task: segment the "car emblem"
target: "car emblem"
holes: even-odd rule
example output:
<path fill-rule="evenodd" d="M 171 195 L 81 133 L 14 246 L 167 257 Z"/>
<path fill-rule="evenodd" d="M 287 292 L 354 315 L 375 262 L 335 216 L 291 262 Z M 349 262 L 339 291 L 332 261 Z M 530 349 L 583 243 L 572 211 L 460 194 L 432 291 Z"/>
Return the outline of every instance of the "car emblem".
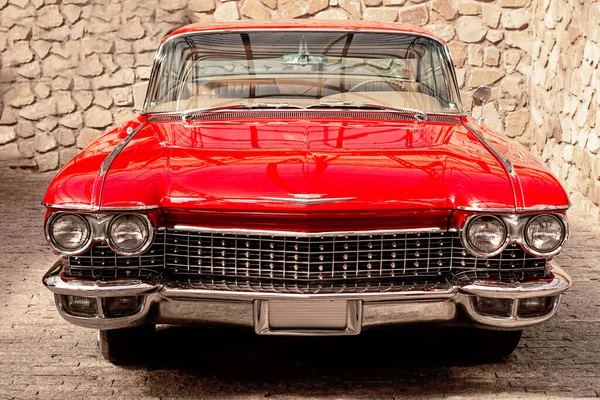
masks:
<path fill-rule="evenodd" d="M 299 204 L 307 204 L 305 205 L 319 204 L 348 201 L 356 199 L 356 197 L 332 198 L 323 198 L 327 194 L 307 193 L 300 193 L 298 194 L 288 194 L 293 198 L 281 197 L 261 197 L 261 199 L 272 201 L 292 203 Z"/>

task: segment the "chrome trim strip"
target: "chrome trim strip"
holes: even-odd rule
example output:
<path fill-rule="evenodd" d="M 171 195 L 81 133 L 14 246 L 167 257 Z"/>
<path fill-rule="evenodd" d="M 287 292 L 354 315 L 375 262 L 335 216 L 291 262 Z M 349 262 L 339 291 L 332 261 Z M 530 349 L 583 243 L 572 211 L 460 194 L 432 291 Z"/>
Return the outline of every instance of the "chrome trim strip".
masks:
<path fill-rule="evenodd" d="M 354 200 L 356 199 L 356 197 L 334 198 L 322 198 L 316 199 L 294 198 L 270 197 L 260 197 L 260 199 L 264 200 L 289 203 L 309 205 L 317 204 L 321 204 Z"/>
<path fill-rule="evenodd" d="M 470 131 L 497 157 L 504 167 L 507 172 L 512 178 L 516 178 L 516 172 L 512 163 L 508 158 L 491 144 L 487 140 L 487 139 L 468 123 L 462 124 Z"/>
<path fill-rule="evenodd" d="M 457 232 L 454 228 L 449 230 L 438 228 L 401 229 L 395 230 L 375 230 L 353 231 L 333 231 L 311 232 L 286 231 L 272 230 L 245 229 L 235 228 L 215 228 L 181 225 L 175 225 L 174 230 L 193 232 L 210 232 L 230 234 L 257 235 L 271 235 L 276 236 L 299 237 L 339 236 L 364 235 L 396 234 L 401 233 Z"/>
<path fill-rule="evenodd" d="M 478 281 L 459 287 L 458 292 L 478 296 L 496 298 L 511 298 L 515 299 L 553 296 L 561 293 L 569 289 L 572 285 L 571 278 L 559 267 L 555 263 L 550 263 L 554 277 L 550 282 L 542 280 L 538 281 L 519 283 L 506 283 Z"/>
<path fill-rule="evenodd" d="M 153 66 L 150 77 L 141 115 L 172 113 L 171 111 L 167 112 L 149 112 L 147 111 L 150 92 L 154 86 L 159 63 L 165 56 L 164 51 L 165 45 L 174 40 L 181 37 L 203 34 L 215 33 L 224 32 L 222 33 L 243 32 L 257 32 L 273 30 L 281 30 L 306 32 L 311 31 L 317 31 L 347 33 L 382 33 L 415 36 L 430 39 L 441 45 L 444 49 L 446 56 L 450 55 L 449 49 L 446 43 L 441 39 L 434 36 L 421 33 L 378 29 L 348 29 L 338 28 L 334 29 L 322 28 L 266 28 L 238 29 L 223 29 L 201 30 L 193 32 L 185 32 L 170 36 L 160 44 L 155 55 Z M 454 66 L 450 57 L 449 61 L 452 65 L 453 82 L 458 93 L 458 99 L 461 110 L 463 107 Z M 437 112 L 437 114 L 461 117 L 467 117 L 468 113 L 465 110 L 461 113 Z"/>
<path fill-rule="evenodd" d="M 523 212 L 538 212 L 552 211 L 567 210 L 571 207 L 570 203 L 569 205 L 559 206 L 549 206 L 545 205 L 519 208 L 484 208 L 465 206 L 458 206 L 456 210 L 472 212 L 497 213 L 502 213 Z"/>
<path fill-rule="evenodd" d="M 41 204 L 48 208 L 59 210 L 70 210 L 93 211 L 106 211 L 110 212 L 115 211 L 144 211 L 157 209 L 160 207 L 155 205 L 149 206 L 142 206 L 108 207 L 104 207 L 92 206 L 85 204 L 66 204 L 62 205 L 46 203 L 42 202 Z"/>
<path fill-rule="evenodd" d="M 128 128 L 127 130 L 128 136 L 115 146 L 115 147 L 103 161 L 100 166 L 100 168 L 94 182 L 91 199 L 91 206 L 101 207 L 102 201 L 102 195 L 107 173 L 115 159 L 133 138 L 142 127 L 144 126 L 145 122 L 141 122 L 135 129 Z"/>

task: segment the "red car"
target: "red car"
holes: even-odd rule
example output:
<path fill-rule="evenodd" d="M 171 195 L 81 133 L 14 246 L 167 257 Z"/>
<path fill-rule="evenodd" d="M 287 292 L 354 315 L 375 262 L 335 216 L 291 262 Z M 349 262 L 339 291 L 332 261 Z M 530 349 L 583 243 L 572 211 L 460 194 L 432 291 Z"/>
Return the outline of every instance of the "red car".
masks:
<path fill-rule="evenodd" d="M 562 249 L 568 234 L 566 214 L 570 202 L 559 182 L 522 147 L 470 117 L 463 108 L 449 51 L 444 41 L 424 29 L 387 23 L 303 21 L 189 25 L 166 35 L 158 50 L 142 114 L 96 140 L 62 169 L 51 183 L 44 198 L 46 238 L 61 258 L 42 279 L 54 294 L 59 312 L 70 323 L 99 330 L 100 351 L 112 362 L 132 360 L 158 324 L 219 323 L 251 327 L 260 335 L 354 335 L 374 326 L 419 323 L 455 325 L 468 337 L 486 344 L 476 350 L 496 359 L 510 354 L 517 346 L 523 329 L 546 321 L 555 314 L 561 294 L 571 286 L 570 277 L 551 260 Z M 481 106 L 489 100 L 489 88 L 477 89 L 473 101 Z"/>

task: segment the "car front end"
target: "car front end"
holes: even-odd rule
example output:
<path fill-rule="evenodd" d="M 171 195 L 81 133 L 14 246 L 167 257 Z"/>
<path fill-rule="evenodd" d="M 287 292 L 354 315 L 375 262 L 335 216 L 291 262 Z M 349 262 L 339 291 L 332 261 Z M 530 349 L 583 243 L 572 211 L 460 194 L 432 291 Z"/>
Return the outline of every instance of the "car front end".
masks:
<path fill-rule="evenodd" d="M 262 335 L 356 335 L 368 328 L 409 324 L 432 324 L 467 327 L 510 335 L 509 345 L 499 347 L 498 355 L 506 355 L 515 348 L 522 330 L 550 319 L 556 312 L 561 296 L 571 285 L 570 277 L 553 261 L 568 238 L 568 198 L 559 183 L 523 149 L 464 114 L 447 46 L 427 32 L 391 25 L 347 24 L 293 22 L 237 27 L 209 26 L 184 28 L 163 40 L 153 71 L 144 113 L 97 140 L 61 170 L 46 193 L 45 237 L 60 258 L 42 280 L 54 294 L 58 311 L 68 322 L 101 331 L 100 345 L 106 357 L 114 361 L 120 355 L 108 348 L 128 349 L 118 335 L 159 324 L 222 324 L 247 327 Z"/>

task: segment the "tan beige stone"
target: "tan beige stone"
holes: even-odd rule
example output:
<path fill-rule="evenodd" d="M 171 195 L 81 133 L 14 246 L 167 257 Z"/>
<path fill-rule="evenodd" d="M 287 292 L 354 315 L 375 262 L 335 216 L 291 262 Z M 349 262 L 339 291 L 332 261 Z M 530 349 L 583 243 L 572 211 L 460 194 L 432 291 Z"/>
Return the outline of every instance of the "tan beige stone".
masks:
<path fill-rule="evenodd" d="M 390 8 L 367 8 L 364 10 L 363 17 L 366 21 L 367 20 L 386 22 L 393 22 L 397 21 L 398 17 L 398 10 Z"/>
<path fill-rule="evenodd" d="M 129 20 L 128 20 L 126 24 L 122 25 L 118 32 L 118 36 L 123 39 L 130 40 L 134 40 L 142 38 L 144 36 L 145 32 L 144 28 L 142 27 L 140 18 L 135 17 Z"/>
<path fill-rule="evenodd" d="M 345 10 L 351 17 L 353 19 L 360 19 L 361 17 L 361 4 L 359 0 L 339 0 L 339 4 L 341 8 Z"/>
<path fill-rule="evenodd" d="M 217 21 L 230 21 L 239 20 L 240 17 L 236 2 L 228 2 L 219 5 L 216 10 L 214 14 L 214 19 Z"/>
<path fill-rule="evenodd" d="M 52 133 L 46 132 L 38 132 L 35 137 L 35 149 L 40 153 L 44 153 L 56 149 L 58 145 Z"/>
<path fill-rule="evenodd" d="M 482 5 L 478 3 L 471 1 L 461 1 L 458 6 L 458 10 L 459 14 L 464 15 L 481 15 L 482 13 Z"/>
<path fill-rule="evenodd" d="M 505 130 L 506 134 L 511 137 L 520 136 L 524 134 L 527 127 L 529 123 L 531 115 L 529 111 L 518 111 L 520 112 L 509 113 L 506 119 L 506 123 Z"/>
<path fill-rule="evenodd" d="M 332 20 L 348 20 L 349 18 L 347 13 L 342 9 L 328 9 L 317 13 L 314 17 L 315 19 Z"/>
<path fill-rule="evenodd" d="M 107 91 L 96 91 L 94 94 L 93 104 L 98 105 L 106 109 L 109 109 L 111 105 L 112 107 L 113 101 L 111 94 Z"/>
<path fill-rule="evenodd" d="M 35 97 L 32 91 L 28 82 L 21 82 L 13 85 L 12 89 L 8 91 L 5 95 L 5 99 L 6 103 L 14 107 L 19 108 L 31 104 L 35 101 Z"/>
<path fill-rule="evenodd" d="M 382 5 L 382 0 L 363 0 L 363 4 L 367 7 L 376 7 Z"/>
<path fill-rule="evenodd" d="M 44 172 L 53 170 L 58 167 L 58 154 L 55 152 L 49 152 L 44 154 L 37 154 L 35 157 L 35 161 L 38 167 L 39 172 Z"/>
<path fill-rule="evenodd" d="M 498 66 L 500 61 L 500 52 L 497 48 L 493 47 L 487 47 L 484 52 L 484 56 L 483 60 L 486 65 L 491 66 Z"/>
<path fill-rule="evenodd" d="M 12 67 L 21 65 L 29 62 L 33 60 L 34 55 L 26 41 L 22 41 L 16 43 L 6 52 L 2 55 L 2 65 L 5 67 Z"/>
<path fill-rule="evenodd" d="M 63 24 L 64 19 L 57 5 L 49 5 L 42 8 L 37 17 L 36 20 L 37 25 L 41 27 L 46 29 L 57 28 Z"/>
<path fill-rule="evenodd" d="M 268 7 L 274 10 L 277 6 L 277 0 L 262 0 L 260 1 Z"/>
<path fill-rule="evenodd" d="M 472 66 L 483 66 L 483 53 L 482 48 L 478 45 L 469 45 L 468 48 L 468 64 Z"/>
<path fill-rule="evenodd" d="M 458 10 L 455 6 L 454 1 L 450 0 L 434 0 L 432 4 L 432 9 L 438 13 L 447 20 L 451 20 L 455 18 L 458 14 Z"/>
<path fill-rule="evenodd" d="M 193 12 L 208 12 L 212 11 L 216 8 L 214 0 L 189 0 L 187 5 L 189 9 Z"/>
<path fill-rule="evenodd" d="M 529 5 L 531 0 L 501 0 L 500 4 L 501 4 L 502 7 L 511 8 L 520 8 L 525 7 Z"/>
<path fill-rule="evenodd" d="M 104 128 L 112 124 L 113 121 L 111 112 L 98 106 L 94 106 L 87 110 L 84 114 L 84 122 L 87 127 L 94 128 Z"/>
<path fill-rule="evenodd" d="M 93 77 L 101 75 L 104 70 L 103 66 L 97 53 L 83 58 L 79 64 L 76 71 L 80 75 L 86 77 Z"/>
<path fill-rule="evenodd" d="M 468 82 L 469 87 L 474 88 L 480 86 L 489 86 L 495 83 L 504 77 L 505 73 L 501 70 L 496 68 L 473 68 L 470 73 L 469 77 Z"/>
<path fill-rule="evenodd" d="M 437 24 L 431 24 L 427 25 L 427 28 L 447 42 L 451 41 L 455 36 L 455 31 L 453 27 L 450 23 L 441 23 Z"/>
<path fill-rule="evenodd" d="M 20 138 L 29 138 L 34 136 L 35 132 L 33 124 L 29 121 L 25 120 L 19 122 L 16 126 L 16 132 Z"/>
<path fill-rule="evenodd" d="M 246 17 L 253 19 L 262 20 L 267 20 L 271 18 L 271 14 L 268 7 L 267 7 L 259 0 L 245 0 L 242 5 L 240 10 L 242 14 Z"/>
<path fill-rule="evenodd" d="M 31 105 L 25 107 L 19 111 L 19 115 L 23 118 L 29 120 L 40 120 L 45 117 L 57 114 L 56 108 L 56 104 L 54 99 L 48 99 L 39 101 Z"/>
<path fill-rule="evenodd" d="M 497 6 L 493 4 L 486 4 L 482 6 L 482 16 L 485 23 L 487 25 L 491 28 L 495 29 L 499 27 L 500 20 L 502 13 L 501 9 Z"/>
<path fill-rule="evenodd" d="M 63 126 L 69 128 L 75 129 L 80 128 L 83 124 L 83 117 L 81 113 L 82 112 L 76 112 L 71 114 L 63 116 L 63 117 L 59 119 L 58 123 Z"/>
<path fill-rule="evenodd" d="M 13 141 L 17 139 L 17 137 L 16 128 L 12 126 L 1 126 L 0 129 L 0 145 L 4 145 L 5 144 Z"/>
<path fill-rule="evenodd" d="M 79 6 L 71 4 L 67 4 L 62 7 L 62 14 L 67 18 L 68 22 L 72 24 L 78 21 L 81 15 L 81 9 Z"/>
<path fill-rule="evenodd" d="M 49 132 L 53 130 L 58 124 L 58 122 L 56 118 L 52 117 L 47 117 L 36 123 L 35 128 L 39 131 L 45 132 Z"/>
<path fill-rule="evenodd" d="M 514 30 L 519 30 L 527 28 L 531 19 L 531 16 L 530 12 L 523 10 L 508 10 L 503 12 L 502 17 L 502 24 L 504 28 Z"/>
<path fill-rule="evenodd" d="M 406 7 L 401 9 L 399 13 L 399 21 L 404 23 L 408 23 L 420 26 L 425 26 L 429 21 L 429 11 L 426 5 L 420 5 L 418 6 Z"/>
<path fill-rule="evenodd" d="M 100 89 L 118 87 L 134 83 L 135 75 L 134 71 L 131 69 L 125 69 L 119 70 L 113 74 L 106 74 L 99 77 L 95 79 L 92 83 L 95 89 Z"/>
<path fill-rule="evenodd" d="M 493 30 L 489 29 L 486 35 L 486 39 L 490 42 L 494 44 L 498 44 L 500 42 L 504 39 L 504 32 L 499 30 Z"/>
<path fill-rule="evenodd" d="M 472 43 L 480 42 L 484 38 L 486 34 L 488 29 L 483 22 L 479 18 L 471 16 L 463 16 L 465 17 L 460 17 L 456 26 L 456 30 L 458 38 L 463 42 Z"/>
<path fill-rule="evenodd" d="M 466 50 L 464 45 L 455 41 L 455 42 L 449 44 L 449 48 L 452 56 L 453 61 L 456 67 L 462 67 L 465 63 L 467 56 Z"/>

